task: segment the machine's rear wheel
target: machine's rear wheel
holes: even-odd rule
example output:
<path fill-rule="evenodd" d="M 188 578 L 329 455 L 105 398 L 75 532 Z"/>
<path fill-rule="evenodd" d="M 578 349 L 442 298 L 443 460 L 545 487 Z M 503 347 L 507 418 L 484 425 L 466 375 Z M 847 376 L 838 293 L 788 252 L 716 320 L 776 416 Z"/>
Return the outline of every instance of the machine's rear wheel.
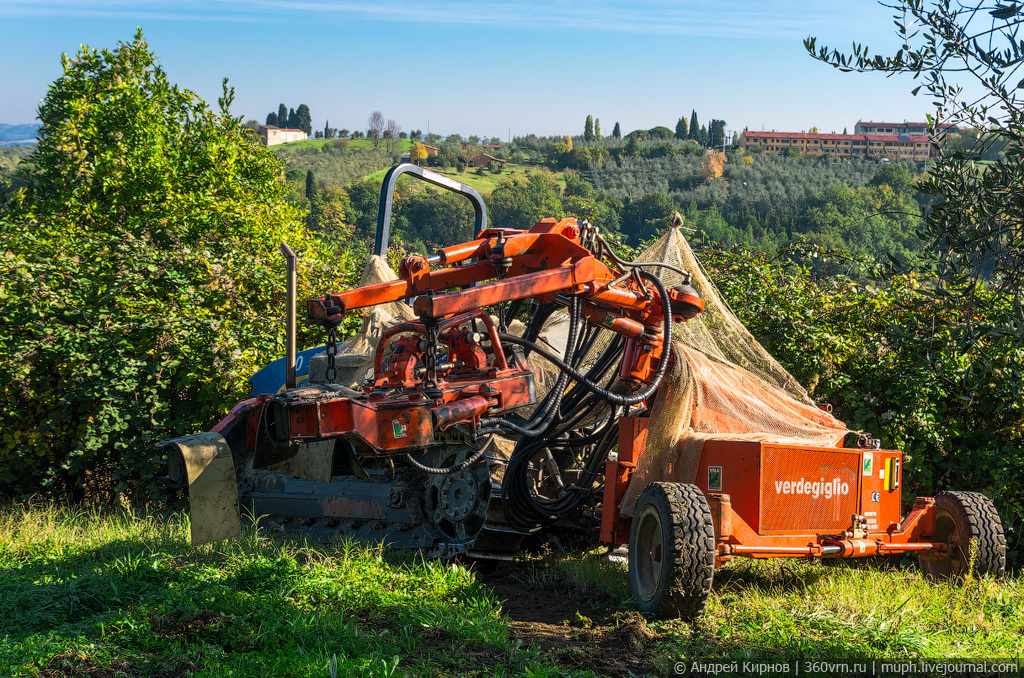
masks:
<path fill-rule="evenodd" d="M 920 554 L 920 566 L 925 575 L 940 581 L 954 580 L 964 575 L 971 566 L 971 542 L 976 540 L 976 551 L 973 561 L 973 573 L 1000 576 L 1005 572 L 1006 550 L 1004 533 L 999 516 L 991 500 L 982 494 L 974 492 L 942 492 L 935 497 L 936 527 L 932 541 L 949 544 L 949 554 L 942 556 Z"/>
<path fill-rule="evenodd" d="M 651 483 L 641 495 L 632 518 L 628 557 L 628 580 L 639 611 L 660 616 L 677 615 L 688 620 L 698 617 L 704 608 L 712 587 L 715 556 L 715 537 L 711 513 L 703 493 L 694 485 L 675 483 Z"/>

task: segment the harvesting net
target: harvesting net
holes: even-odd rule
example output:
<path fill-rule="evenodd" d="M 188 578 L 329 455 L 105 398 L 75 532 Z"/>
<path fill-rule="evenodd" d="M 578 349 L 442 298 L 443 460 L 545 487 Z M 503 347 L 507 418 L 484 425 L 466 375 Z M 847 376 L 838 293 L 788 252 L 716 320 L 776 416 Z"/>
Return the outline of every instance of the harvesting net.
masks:
<path fill-rule="evenodd" d="M 666 481 L 694 483 L 705 440 L 750 440 L 776 443 L 827 446 L 838 445 L 848 432 L 844 424 L 814 405 L 806 390 L 766 351 L 737 318 L 703 270 L 678 228 L 671 228 L 638 257 L 638 261 L 659 261 L 692 273 L 691 285 L 705 302 L 705 311 L 692 320 L 673 324 L 673 353 L 676 357 L 674 368 L 666 377 L 651 408 L 645 451 L 637 461 L 638 467 L 619 509 L 630 516 L 642 490 L 651 482 Z M 668 288 L 684 282 L 681 275 L 668 269 L 651 267 Z"/>

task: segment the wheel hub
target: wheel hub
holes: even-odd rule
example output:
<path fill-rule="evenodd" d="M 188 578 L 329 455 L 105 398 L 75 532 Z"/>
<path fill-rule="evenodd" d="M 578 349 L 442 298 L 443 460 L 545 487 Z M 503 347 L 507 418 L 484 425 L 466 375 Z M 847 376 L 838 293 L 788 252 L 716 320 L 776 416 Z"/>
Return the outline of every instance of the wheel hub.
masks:
<path fill-rule="evenodd" d="M 444 476 L 440 486 L 438 508 L 440 515 L 453 522 L 463 520 L 468 517 L 476 506 L 478 496 L 475 477 L 464 470 Z"/>

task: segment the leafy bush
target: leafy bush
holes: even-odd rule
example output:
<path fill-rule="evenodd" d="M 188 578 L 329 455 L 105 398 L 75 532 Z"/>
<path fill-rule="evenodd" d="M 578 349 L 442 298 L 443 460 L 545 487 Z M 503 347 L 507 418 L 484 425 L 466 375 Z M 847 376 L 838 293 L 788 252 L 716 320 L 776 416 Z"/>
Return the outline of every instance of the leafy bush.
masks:
<path fill-rule="evenodd" d="M 277 246 L 285 240 L 301 254 L 301 290 L 321 293 L 329 283 L 331 266 L 352 267 L 352 261 L 332 261 L 332 251 L 305 229 L 300 212 L 285 200 L 281 163 L 265 148 L 253 142 L 228 110 L 233 95 L 227 86 L 216 113 L 194 94 L 170 83 L 140 34 L 112 51 L 84 48 L 73 58 L 63 57 L 63 75 L 51 85 L 38 113 L 43 125 L 32 161 L 36 167 L 0 215 L 0 411 L 5 423 L 0 439 L 0 495 L 21 495 L 47 488 L 78 499 L 153 490 L 158 461 L 151 448 L 153 441 L 210 426 L 247 390 L 246 375 L 283 353 L 283 261 Z"/>

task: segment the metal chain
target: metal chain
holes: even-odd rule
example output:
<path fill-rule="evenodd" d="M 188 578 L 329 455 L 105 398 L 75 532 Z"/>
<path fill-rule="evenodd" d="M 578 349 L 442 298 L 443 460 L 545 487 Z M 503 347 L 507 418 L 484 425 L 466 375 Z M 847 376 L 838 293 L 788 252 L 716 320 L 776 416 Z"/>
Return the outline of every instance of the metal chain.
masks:
<path fill-rule="evenodd" d="M 335 359 L 337 352 L 337 332 L 336 327 L 327 327 L 327 343 L 326 348 L 327 364 L 326 375 L 327 383 L 335 384 L 336 374 L 336 368 Z"/>

